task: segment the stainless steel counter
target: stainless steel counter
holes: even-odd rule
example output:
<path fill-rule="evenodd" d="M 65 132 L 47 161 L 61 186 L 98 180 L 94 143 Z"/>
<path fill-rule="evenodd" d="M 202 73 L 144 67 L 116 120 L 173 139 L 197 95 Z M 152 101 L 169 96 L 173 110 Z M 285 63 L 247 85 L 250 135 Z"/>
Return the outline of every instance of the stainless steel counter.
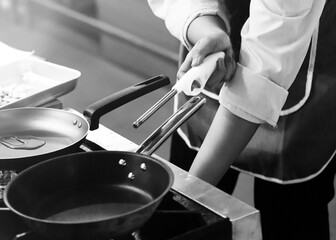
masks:
<path fill-rule="evenodd" d="M 229 218 L 232 224 L 232 230 L 233 234 L 232 239 L 237 240 L 257 240 L 262 239 L 261 232 L 260 215 L 258 210 L 247 204 L 229 195 L 222 191 L 179 168 L 158 156 L 153 154 L 153 157 L 165 162 L 173 171 L 175 179 L 174 180 L 173 189 L 183 195 L 195 201 L 221 216 L 225 218 Z M 89 132 L 87 139 L 92 141 L 104 148 L 108 150 L 131 151 L 135 151 L 138 147 L 136 144 L 102 125 L 97 130 Z"/>

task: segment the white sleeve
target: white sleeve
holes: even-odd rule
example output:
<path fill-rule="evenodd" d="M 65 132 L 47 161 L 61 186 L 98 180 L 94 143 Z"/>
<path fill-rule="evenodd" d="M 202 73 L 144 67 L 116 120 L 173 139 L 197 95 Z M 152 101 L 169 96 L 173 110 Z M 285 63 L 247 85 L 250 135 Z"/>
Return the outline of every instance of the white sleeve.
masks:
<path fill-rule="evenodd" d="M 224 84 L 219 97 L 220 103 L 233 113 L 247 120 L 258 123 L 266 122 L 275 126 L 288 94 L 288 89 L 293 82 L 299 70 L 307 52 L 312 34 L 319 21 L 324 5 L 326 0 L 251 0 L 250 7 L 250 15 L 241 32 L 242 42 L 239 62 L 235 76 L 229 83 Z M 148 0 L 149 5 L 157 16 L 165 20 L 166 26 L 172 35 L 176 37 L 190 49 L 191 46 L 187 39 L 187 31 L 190 24 L 195 18 L 204 15 L 217 15 L 225 22 L 229 30 L 225 7 L 219 0 Z"/>
<path fill-rule="evenodd" d="M 288 94 L 288 89 L 293 82 L 299 70 L 307 52 L 315 27 L 317 27 L 326 0 L 251 0 L 250 9 L 250 15 L 241 32 L 242 40 L 239 64 L 235 76 L 229 83 L 224 85 L 220 94 L 220 103 L 226 107 L 233 113 L 248 120 L 255 119 L 254 122 L 266 122 L 275 126 Z"/>

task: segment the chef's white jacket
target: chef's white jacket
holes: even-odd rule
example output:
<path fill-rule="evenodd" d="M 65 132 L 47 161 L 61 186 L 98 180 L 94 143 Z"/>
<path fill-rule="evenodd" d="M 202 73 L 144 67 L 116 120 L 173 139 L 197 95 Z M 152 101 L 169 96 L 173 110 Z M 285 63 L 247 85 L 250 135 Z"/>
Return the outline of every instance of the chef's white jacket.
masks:
<path fill-rule="evenodd" d="M 254 123 L 267 123 L 275 127 L 288 94 L 288 90 L 296 76 L 306 55 L 314 30 L 317 26 L 326 0 L 251 0 L 250 9 L 250 16 L 241 30 L 242 44 L 236 73 L 231 81 L 223 85 L 219 97 L 220 104 L 228 109 L 234 114 Z M 225 23 L 228 29 L 230 29 L 225 10 L 220 0 L 148 0 L 149 4 L 155 15 L 165 20 L 166 26 L 170 33 L 181 41 L 189 49 L 193 46 L 187 39 L 188 26 L 195 18 L 205 15 L 218 15 Z"/>

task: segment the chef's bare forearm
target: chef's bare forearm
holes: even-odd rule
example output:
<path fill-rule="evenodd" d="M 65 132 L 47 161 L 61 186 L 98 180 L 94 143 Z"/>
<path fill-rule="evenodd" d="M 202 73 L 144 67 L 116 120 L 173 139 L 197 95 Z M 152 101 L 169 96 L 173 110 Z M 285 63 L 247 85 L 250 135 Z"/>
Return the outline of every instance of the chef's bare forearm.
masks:
<path fill-rule="evenodd" d="M 207 135 L 194 161 L 190 170 L 190 173 L 202 179 L 211 184 L 216 185 L 225 173 L 253 136 L 259 125 L 248 121 L 234 115 L 224 107 L 220 106 Z"/>
<path fill-rule="evenodd" d="M 225 37 L 230 38 L 226 35 L 227 31 L 224 23 L 218 16 L 214 15 L 205 15 L 197 18 L 193 20 L 189 26 L 187 33 L 188 41 L 189 39 L 190 43 L 195 44 L 202 38 L 213 34 L 223 34 Z"/>
<path fill-rule="evenodd" d="M 243 119 L 235 115 L 221 105 L 212 123 L 209 131 L 190 169 L 190 173 L 214 185 L 216 185 L 221 178 L 225 173 L 250 140 L 255 132 L 259 125 Z M 228 37 L 225 31 L 224 24 L 221 19 L 214 15 L 206 15 L 195 19 L 188 28 L 188 40 L 193 44 L 212 35 L 212 36 L 216 35 L 218 38 L 223 37 Z M 215 46 L 222 46 L 222 50 L 230 46 L 229 38 L 217 43 L 224 43 Z"/>

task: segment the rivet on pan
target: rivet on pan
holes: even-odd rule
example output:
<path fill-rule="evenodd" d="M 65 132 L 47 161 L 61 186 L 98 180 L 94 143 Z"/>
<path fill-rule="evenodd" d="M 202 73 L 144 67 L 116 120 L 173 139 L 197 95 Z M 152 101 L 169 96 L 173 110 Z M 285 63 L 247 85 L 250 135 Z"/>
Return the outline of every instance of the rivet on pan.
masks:
<path fill-rule="evenodd" d="M 18 175 L 15 171 L 11 170 L 10 173 L 10 178 L 12 179 Z"/>
<path fill-rule="evenodd" d="M 145 163 L 143 163 L 140 165 L 140 169 L 144 171 L 148 170 L 147 169 L 147 167 Z"/>
<path fill-rule="evenodd" d="M 77 119 L 73 120 L 73 125 L 76 125 L 77 124 L 77 120 L 75 120 Z"/>
<path fill-rule="evenodd" d="M 79 122 L 78 124 L 78 128 L 81 128 L 82 126 L 82 122 Z"/>
<path fill-rule="evenodd" d="M 135 178 L 135 176 L 133 172 L 131 172 L 128 174 L 128 178 L 131 180 L 134 180 Z"/>
<path fill-rule="evenodd" d="M 126 161 L 124 159 L 120 159 L 119 161 L 119 165 L 125 166 L 126 165 Z"/>

